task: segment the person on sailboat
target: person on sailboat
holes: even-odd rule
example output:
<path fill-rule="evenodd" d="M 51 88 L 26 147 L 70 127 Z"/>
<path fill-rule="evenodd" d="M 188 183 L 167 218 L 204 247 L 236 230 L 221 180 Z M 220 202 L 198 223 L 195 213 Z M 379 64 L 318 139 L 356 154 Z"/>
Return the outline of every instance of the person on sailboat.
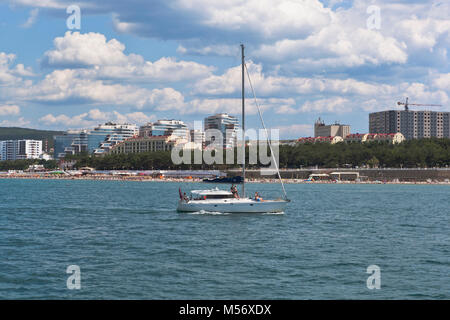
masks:
<path fill-rule="evenodd" d="M 232 185 L 231 188 L 231 192 L 234 196 L 235 198 L 239 199 L 239 197 L 237 189 L 235 185 Z"/>

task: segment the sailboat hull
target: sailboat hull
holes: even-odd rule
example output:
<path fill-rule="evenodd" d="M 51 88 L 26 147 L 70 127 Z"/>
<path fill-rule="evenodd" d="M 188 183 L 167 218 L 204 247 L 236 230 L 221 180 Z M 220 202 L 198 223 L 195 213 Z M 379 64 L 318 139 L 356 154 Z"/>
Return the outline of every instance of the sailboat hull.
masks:
<path fill-rule="evenodd" d="M 177 210 L 180 212 L 197 212 L 201 211 L 231 213 L 266 213 L 283 212 L 287 205 L 288 201 L 284 200 L 273 200 L 257 201 L 250 199 L 227 199 L 225 200 L 220 199 L 216 200 L 192 200 L 187 202 L 183 200 L 179 201 Z"/>

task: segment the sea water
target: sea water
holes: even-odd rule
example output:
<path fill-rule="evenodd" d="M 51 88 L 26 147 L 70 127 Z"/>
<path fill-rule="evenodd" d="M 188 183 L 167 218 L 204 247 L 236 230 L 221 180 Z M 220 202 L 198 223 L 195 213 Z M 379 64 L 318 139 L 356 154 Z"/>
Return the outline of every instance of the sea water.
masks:
<path fill-rule="evenodd" d="M 216 212 L 177 213 L 178 187 L 185 191 L 217 186 L 194 183 L 65 180 L 0 180 L 0 298 L 5 299 L 343 299 L 450 299 L 450 185 L 287 184 L 286 188 L 291 201 L 283 214 L 223 214 Z M 249 195 L 257 191 L 265 198 L 280 196 L 279 184 L 252 184 L 245 186 Z M 367 270 L 369 266 L 378 266 L 377 278 L 379 290 L 368 284 L 374 275 Z M 68 266 L 76 266 L 80 272 L 73 272 Z M 229 185 L 217 185 L 229 190 Z"/>

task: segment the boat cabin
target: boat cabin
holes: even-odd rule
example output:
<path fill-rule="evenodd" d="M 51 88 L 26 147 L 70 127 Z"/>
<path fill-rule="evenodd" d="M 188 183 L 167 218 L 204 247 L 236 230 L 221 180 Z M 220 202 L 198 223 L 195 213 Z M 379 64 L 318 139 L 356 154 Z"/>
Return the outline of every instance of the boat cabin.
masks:
<path fill-rule="evenodd" d="M 191 199 L 196 200 L 217 199 L 224 199 L 235 198 L 235 196 L 230 191 L 220 190 L 217 188 L 209 190 L 195 190 L 191 191 Z"/>

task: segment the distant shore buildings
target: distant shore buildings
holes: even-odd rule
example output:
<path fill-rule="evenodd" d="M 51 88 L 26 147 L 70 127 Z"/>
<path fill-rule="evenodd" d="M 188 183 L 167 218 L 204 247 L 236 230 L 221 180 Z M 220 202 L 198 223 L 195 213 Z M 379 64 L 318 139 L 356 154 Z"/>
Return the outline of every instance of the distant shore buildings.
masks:
<path fill-rule="evenodd" d="M 171 151 L 176 144 L 178 139 L 173 136 L 166 136 L 162 135 L 160 136 L 153 136 L 141 137 L 139 136 L 130 138 L 119 143 L 112 147 L 109 153 L 113 154 L 134 153 L 150 152 L 161 151 Z"/>
<path fill-rule="evenodd" d="M 43 156 L 43 144 L 41 140 L 23 140 L 12 140 L 0 141 L 0 161 L 11 160 L 36 159 L 38 159 Z"/>
<path fill-rule="evenodd" d="M 350 134 L 350 126 L 348 125 L 344 125 L 340 124 L 336 121 L 335 124 L 327 125 L 325 125 L 324 121 L 320 118 L 315 122 L 314 127 L 314 136 L 317 137 L 335 137 L 333 136 L 345 137 Z"/>
<path fill-rule="evenodd" d="M 171 136 L 171 135 L 181 138 L 179 139 L 184 139 L 189 140 L 189 129 L 187 125 L 183 121 L 179 120 L 175 120 L 171 119 L 172 120 L 159 120 L 155 122 L 151 123 L 151 122 L 139 128 L 139 136 L 142 137 L 165 136 Z"/>
<path fill-rule="evenodd" d="M 372 141 L 377 142 L 388 142 L 394 144 L 401 143 L 406 139 L 404 135 L 398 132 L 394 133 L 360 133 L 350 134 L 350 125 L 342 125 L 336 122 L 335 124 L 327 125 L 320 118 L 315 122 L 314 129 L 315 137 L 310 137 L 300 138 L 295 142 L 300 144 L 309 143 L 318 143 L 322 142 L 333 144 L 341 142 L 353 143 L 351 142 L 363 143 Z"/>
<path fill-rule="evenodd" d="M 205 142 L 206 140 L 206 147 L 212 145 L 216 147 L 231 148 L 235 147 L 237 144 L 237 131 L 239 128 L 239 122 L 237 118 L 226 113 L 220 113 L 204 118 L 204 129 L 206 133 Z M 222 141 L 215 140 L 212 129 L 219 130 L 222 136 Z"/>
<path fill-rule="evenodd" d="M 373 134 L 390 134 L 399 132 L 403 134 L 407 140 L 414 139 L 429 138 L 433 137 L 440 138 L 450 138 L 450 112 L 423 111 L 403 110 L 386 110 L 388 111 L 375 112 L 369 114 L 369 132 Z"/>
<path fill-rule="evenodd" d="M 122 141 L 137 135 L 139 132 L 139 126 L 132 124 L 117 124 L 109 122 L 102 125 L 100 125 L 91 130 L 73 130 L 65 132 L 63 135 L 54 136 L 54 157 L 57 159 L 63 158 L 68 154 L 88 153 L 98 155 L 106 154 L 113 146 Z"/>
<path fill-rule="evenodd" d="M 205 133 L 204 131 L 197 129 L 191 129 L 189 135 L 190 133 L 190 142 L 192 142 L 196 144 L 201 146 L 202 150 L 205 146 L 206 140 Z"/>
<path fill-rule="evenodd" d="M 56 159 L 61 159 L 70 154 L 88 153 L 96 155 L 127 153 L 133 153 L 171 150 L 176 146 L 186 149 L 202 149 L 212 144 L 216 147 L 231 148 L 236 146 L 237 132 L 239 125 L 237 118 L 225 113 L 221 113 L 204 118 L 204 126 L 205 130 L 214 129 L 218 130 L 222 135 L 222 140 L 216 142 L 214 135 L 207 137 L 205 131 L 197 129 L 190 129 L 182 120 L 167 119 L 163 119 L 148 123 L 140 127 L 133 124 L 122 124 L 108 123 L 98 126 L 91 130 L 70 130 L 61 135 L 54 136 L 54 154 Z"/>
<path fill-rule="evenodd" d="M 185 149 L 224 148 L 224 149 L 237 147 L 237 134 L 240 127 L 238 119 L 226 113 L 218 113 L 204 118 L 203 129 L 190 129 L 187 124 L 180 120 L 170 119 L 163 119 L 148 123 L 139 127 L 134 124 L 124 124 L 106 123 L 89 130 L 68 131 L 63 134 L 54 137 L 54 155 L 56 159 L 60 159 L 69 154 L 87 153 L 97 155 L 103 155 L 111 153 L 133 153 L 171 150 L 176 146 Z M 294 140 L 283 140 L 278 143 L 292 146 L 304 143 L 327 143 L 334 144 L 343 142 L 347 143 L 384 142 L 397 144 L 409 139 L 438 137 L 450 138 L 450 112 L 420 111 L 413 111 L 406 109 L 401 111 L 391 110 L 369 113 L 369 133 L 351 133 L 350 125 L 338 123 L 326 124 L 320 117 L 314 124 L 314 137 L 306 137 Z M 4 152 L 4 158 L 12 158 Z M 220 133 L 220 138 L 213 132 Z"/>
<path fill-rule="evenodd" d="M 378 134 L 367 133 L 363 134 L 357 134 L 351 134 L 345 137 L 344 141 L 347 142 L 356 142 L 360 143 L 371 142 L 371 141 L 376 142 L 388 142 L 392 144 L 397 144 L 402 142 L 406 140 L 403 134 L 401 133 L 392 133 L 386 134 L 382 133 Z"/>
<path fill-rule="evenodd" d="M 343 138 L 339 136 L 315 137 L 300 138 L 295 142 L 300 144 L 309 143 L 328 143 L 333 144 L 341 142 L 352 143 L 380 142 L 387 142 L 393 144 L 397 144 L 402 142 L 406 140 L 402 133 L 382 134 L 371 134 L 367 133 L 363 134 L 355 133 L 357 134 L 350 134 Z"/>
<path fill-rule="evenodd" d="M 306 143 L 310 143 L 323 142 L 333 144 L 340 142 L 343 142 L 344 140 L 342 137 L 338 136 L 320 136 L 318 137 L 308 137 L 300 138 L 295 142 L 298 143 L 302 144 Z"/>

